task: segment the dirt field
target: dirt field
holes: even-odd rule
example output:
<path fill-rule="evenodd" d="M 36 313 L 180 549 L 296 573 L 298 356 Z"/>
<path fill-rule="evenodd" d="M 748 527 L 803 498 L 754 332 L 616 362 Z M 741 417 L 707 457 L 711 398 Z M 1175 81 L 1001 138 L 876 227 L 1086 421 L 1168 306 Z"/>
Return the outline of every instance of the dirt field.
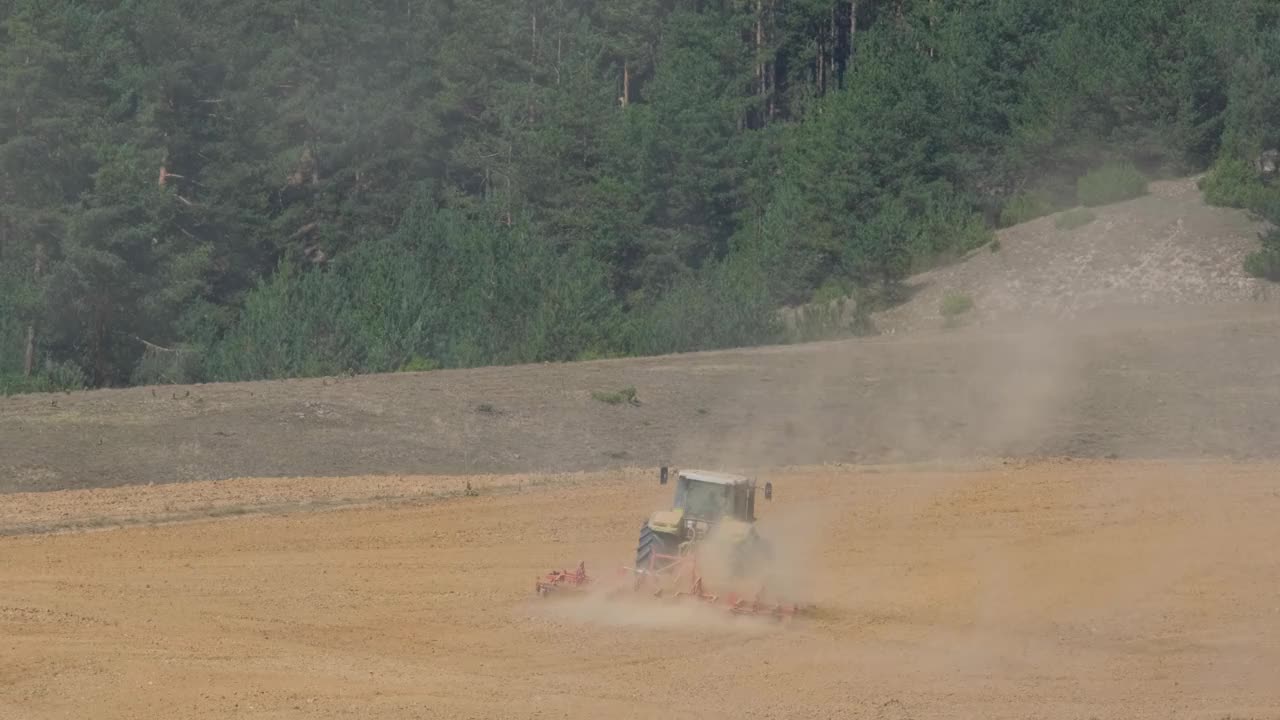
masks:
<path fill-rule="evenodd" d="M 589 363 L 0 398 L 0 720 L 63 718 L 912 718 L 1280 718 L 1280 307 L 1270 288 L 1238 272 L 1256 229 L 1237 212 L 1206 208 L 1188 182 L 1156 184 L 1151 196 L 1102 210 L 1091 225 L 1065 233 L 1046 218 L 1002 232 L 1001 248 L 913 279 L 914 298 L 877 319 L 885 334 L 870 339 Z M 535 577 L 582 560 L 605 577 L 631 558 L 641 520 L 670 499 L 653 474 L 660 463 L 763 473 L 777 488 L 760 524 L 782 551 L 782 588 L 818 611 L 784 628 L 684 608 L 534 599 Z M 977 305 L 957 329 L 941 329 L 937 299 L 954 290 L 973 295 Z M 592 395 L 634 386 L 640 404 L 606 405 Z"/>
<path fill-rule="evenodd" d="M 238 503 L 245 516 L 170 525 L 0 538 L 0 716 L 10 720 L 74 717 L 116 718 L 817 718 L 1159 718 L 1280 717 L 1280 542 L 1280 465 L 1064 461 L 925 470 L 823 467 L 775 473 L 776 499 L 761 508 L 762 524 L 795 562 L 792 592 L 818 603 L 821 615 L 782 628 L 669 609 L 640 610 L 592 601 L 539 602 L 531 596 L 534 574 L 581 559 L 601 572 L 627 560 L 641 516 L 668 495 L 648 472 L 490 480 L 478 496 L 399 504 L 388 497 L 419 497 L 421 479 L 346 481 L 342 491 L 375 505 L 320 513 L 279 513 L 280 502 L 310 495 L 285 481 L 140 487 L 9 496 L 0 523 L 105 515 L 115 506 L 155 517 L 197 501 Z"/>
<path fill-rule="evenodd" d="M 1280 458 L 1280 382 L 1280 310 L 1273 303 L 1241 306 L 1109 312 L 1068 322 L 1001 330 L 973 329 L 783 347 L 601 362 L 294 381 L 132 389 L 0 398 L 0 492 L 174 482 L 241 477 L 554 472 L 670 464 L 762 467 L 830 462 L 894 462 L 946 458 L 1065 455 L 1100 458 Z M 635 386 L 642 405 L 608 405 L 592 399 L 592 392 Z"/>

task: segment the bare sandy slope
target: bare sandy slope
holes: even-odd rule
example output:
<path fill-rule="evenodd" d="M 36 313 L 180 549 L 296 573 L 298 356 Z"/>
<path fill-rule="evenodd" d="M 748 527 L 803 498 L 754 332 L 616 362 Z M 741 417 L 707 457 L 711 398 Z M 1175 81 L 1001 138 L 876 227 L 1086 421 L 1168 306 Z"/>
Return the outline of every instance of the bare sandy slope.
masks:
<path fill-rule="evenodd" d="M 941 327 L 944 322 L 938 311 L 943 297 L 952 293 L 968 295 L 975 307 L 963 320 L 970 325 L 994 324 L 1010 317 L 1030 315 L 1046 318 L 1070 318 L 1111 306 L 1195 308 L 1201 306 L 1257 301 L 1280 297 L 1273 283 L 1248 276 L 1243 270 L 1244 257 L 1259 247 L 1259 233 L 1265 226 L 1242 211 L 1205 205 L 1195 177 L 1151 183 L 1148 194 L 1136 199 L 1089 210 L 1097 219 L 1079 228 L 1057 228 L 1058 213 L 999 231 L 997 252 L 985 247 L 971 253 L 963 261 L 912 277 L 907 284 L 913 295 L 909 301 L 876 317 L 876 324 L 886 334 Z"/>
<path fill-rule="evenodd" d="M 944 457 L 1068 455 L 1099 458 L 1280 458 L 1279 387 L 1280 309 L 1261 304 L 1215 308 L 1102 313 L 1061 325 L 1040 324 L 630 360 L 347 378 L 123 390 L 0 398 L 0 493 L 245 477 L 459 474 L 572 471 L 671 464 L 756 467 L 823 462 L 900 462 Z M 642 405 L 605 405 L 591 393 L 635 386 Z"/>
<path fill-rule="evenodd" d="M 961 262 L 912 279 L 916 297 L 875 319 L 886 333 L 878 338 L 650 358 L 393 375 L 151 388 L 0 398 L 0 493 L 250 477 L 534 473 L 672 464 L 727 465 L 744 469 L 823 462 L 884 462 L 977 456 L 1280 459 L 1280 382 L 1280 292 L 1242 274 L 1241 259 L 1256 246 L 1259 226 L 1240 211 L 1206 207 L 1192 180 L 1154 183 L 1148 196 L 1096 210 L 1099 219 L 1073 231 L 1058 230 L 1049 216 L 1001 232 L 999 253 L 983 249 Z M 971 294 L 976 304 L 957 330 L 940 330 L 939 300 L 950 291 Z M 635 387 L 640 406 L 602 404 L 592 394 Z"/>
<path fill-rule="evenodd" d="M 771 475 L 778 490 L 762 521 L 794 561 L 795 593 L 809 593 L 822 615 L 780 629 L 668 610 L 629 610 L 592 602 L 538 602 L 531 597 L 535 574 L 582 558 L 601 572 L 627 559 L 641 516 L 667 497 L 647 473 L 561 478 L 523 489 L 412 505 L 237 518 L 121 530 L 0 537 L 0 717 L 13 720 L 71 717 L 120 718 L 826 718 L 1165 718 L 1280 715 L 1280 599 L 1279 466 L 1097 462 L 1019 464 L 941 471 L 806 469 Z M 14 497 L 30 517 L 74 511 L 76 493 Z M 114 489 L 121 504 L 182 489 L 168 487 Z M 238 498 L 249 505 L 270 501 L 248 484 Z M 369 497 L 398 491 L 382 486 L 365 488 Z"/>

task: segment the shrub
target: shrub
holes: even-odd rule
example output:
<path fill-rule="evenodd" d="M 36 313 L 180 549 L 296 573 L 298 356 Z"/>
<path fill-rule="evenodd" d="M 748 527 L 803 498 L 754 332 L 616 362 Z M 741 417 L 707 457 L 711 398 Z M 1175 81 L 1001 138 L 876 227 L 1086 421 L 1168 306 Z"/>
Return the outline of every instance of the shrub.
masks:
<path fill-rule="evenodd" d="M 441 364 L 433 359 L 415 354 L 399 368 L 399 372 L 425 372 L 440 369 Z"/>
<path fill-rule="evenodd" d="M 910 255 L 908 270 L 912 272 L 922 272 L 938 266 L 950 264 L 966 254 L 989 243 L 994 236 L 989 226 L 960 199 L 953 197 L 932 200 L 918 218 L 912 211 L 900 223 L 897 231 L 905 235 Z"/>
<path fill-rule="evenodd" d="M 1273 281 L 1280 281 L 1280 252 L 1272 248 L 1265 248 L 1248 254 L 1244 261 L 1244 271 L 1252 276 Z"/>
<path fill-rule="evenodd" d="M 52 392 L 60 392 L 86 389 L 89 384 L 88 379 L 79 366 L 72 362 L 64 362 L 49 367 L 43 372 L 35 374 L 28 378 L 18 373 L 0 374 L 0 396 L 16 394 Z"/>
<path fill-rule="evenodd" d="M 603 403 L 611 405 L 617 405 L 625 403 L 633 405 L 639 405 L 635 387 L 627 387 L 615 392 L 607 392 L 597 391 L 592 393 L 592 397 L 596 400 Z"/>
<path fill-rule="evenodd" d="M 190 348 L 169 349 L 147 344 L 131 376 L 131 384 L 136 385 L 189 384 L 200 381 L 203 360 L 196 351 Z"/>
<path fill-rule="evenodd" d="M 1010 198 L 1000 213 L 1000 227 L 1008 227 L 1026 222 L 1049 214 L 1054 211 L 1053 203 L 1043 194 L 1031 192 L 1021 192 Z"/>
<path fill-rule="evenodd" d="M 1130 162 L 1112 162 L 1090 172 L 1077 180 L 1077 196 L 1080 203 L 1088 207 L 1099 206 L 1139 197 L 1146 193 L 1148 180 Z"/>
<path fill-rule="evenodd" d="M 1244 209 L 1253 209 L 1259 204 L 1264 189 L 1254 171 L 1247 162 L 1234 158 L 1223 157 L 1218 160 L 1210 171 L 1198 184 L 1208 204 L 1217 206 Z"/>
<path fill-rule="evenodd" d="M 1096 219 L 1096 215 L 1091 211 L 1086 208 L 1076 208 L 1060 214 L 1055 220 L 1055 227 L 1060 230 L 1072 230 L 1083 226 L 1092 222 Z"/>
<path fill-rule="evenodd" d="M 703 268 L 697 274 L 679 279 L 665 295 L 648 305 L 633 309 L 629 321 L 627 348 L 631 354 L 654 355 L 695 350 L 751 346 L 777 341 L 782 336 L 782 326 L 769 293 L 767 271 L 751 258 L 730 256 L 725 260 Z"/>
<path fill-rule="evenodd" d="M 948 293 L 942 300 L 940 304 L 940 312 L 943 317 L 949 319 L 953 319 L 971 310 L 974 306 L 973 300 L 970 295 L 959 293 Z"/>
<path fill-rule="evenodd" d="M 614 350 L 604 350 L 593 347 L 579 353 L 575 360 L 579 362 L 614 359 L 625 357 L 624 353 Z"/>

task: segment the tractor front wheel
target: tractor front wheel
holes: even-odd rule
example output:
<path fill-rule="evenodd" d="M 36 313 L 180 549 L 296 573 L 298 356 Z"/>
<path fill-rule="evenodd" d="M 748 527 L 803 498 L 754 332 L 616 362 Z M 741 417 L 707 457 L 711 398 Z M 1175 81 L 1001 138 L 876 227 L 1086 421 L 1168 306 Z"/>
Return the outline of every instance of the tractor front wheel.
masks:
<path fill-rule="evenodd" d="M 649 569 L 654 554 L 675 555 L 678 547 L 669 536 L 656 532 L 646 523 L 641 529 L 637 547 L 635 568 L 639 571 L 644 571 Z"/>

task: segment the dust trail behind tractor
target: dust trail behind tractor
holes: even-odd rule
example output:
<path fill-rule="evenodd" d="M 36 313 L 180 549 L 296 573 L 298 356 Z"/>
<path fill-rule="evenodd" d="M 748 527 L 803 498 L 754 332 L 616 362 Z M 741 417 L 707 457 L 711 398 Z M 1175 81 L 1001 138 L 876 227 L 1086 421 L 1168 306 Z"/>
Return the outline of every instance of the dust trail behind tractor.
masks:
<path fill-rule="evenodd" d="M 588 574 L 583 561 L 574 571 L 552 570 L 535 583 L 539 596 L 600 590 L 609 598 L 638 596 L 669 603 L 693 602 L 712 606 L 736 615 L 753 615 L 788 620 L 808 608 L 774 594 L 768 584 L 767 566 L 773 561 L 772 546 L 755 532 L 755 482 L 745 477 L 724 473 L 694 470 L 679 472 L 673 509 L 655 511 L 641 528 L 634 564 L 620 567 L 612 584 L 603 589 L 599 579 Z M 660 470 L 660 484 L 668 484 L 668 468 Z M 772 499 L 772 483 L 764 485 L 765 500 Z"/>

